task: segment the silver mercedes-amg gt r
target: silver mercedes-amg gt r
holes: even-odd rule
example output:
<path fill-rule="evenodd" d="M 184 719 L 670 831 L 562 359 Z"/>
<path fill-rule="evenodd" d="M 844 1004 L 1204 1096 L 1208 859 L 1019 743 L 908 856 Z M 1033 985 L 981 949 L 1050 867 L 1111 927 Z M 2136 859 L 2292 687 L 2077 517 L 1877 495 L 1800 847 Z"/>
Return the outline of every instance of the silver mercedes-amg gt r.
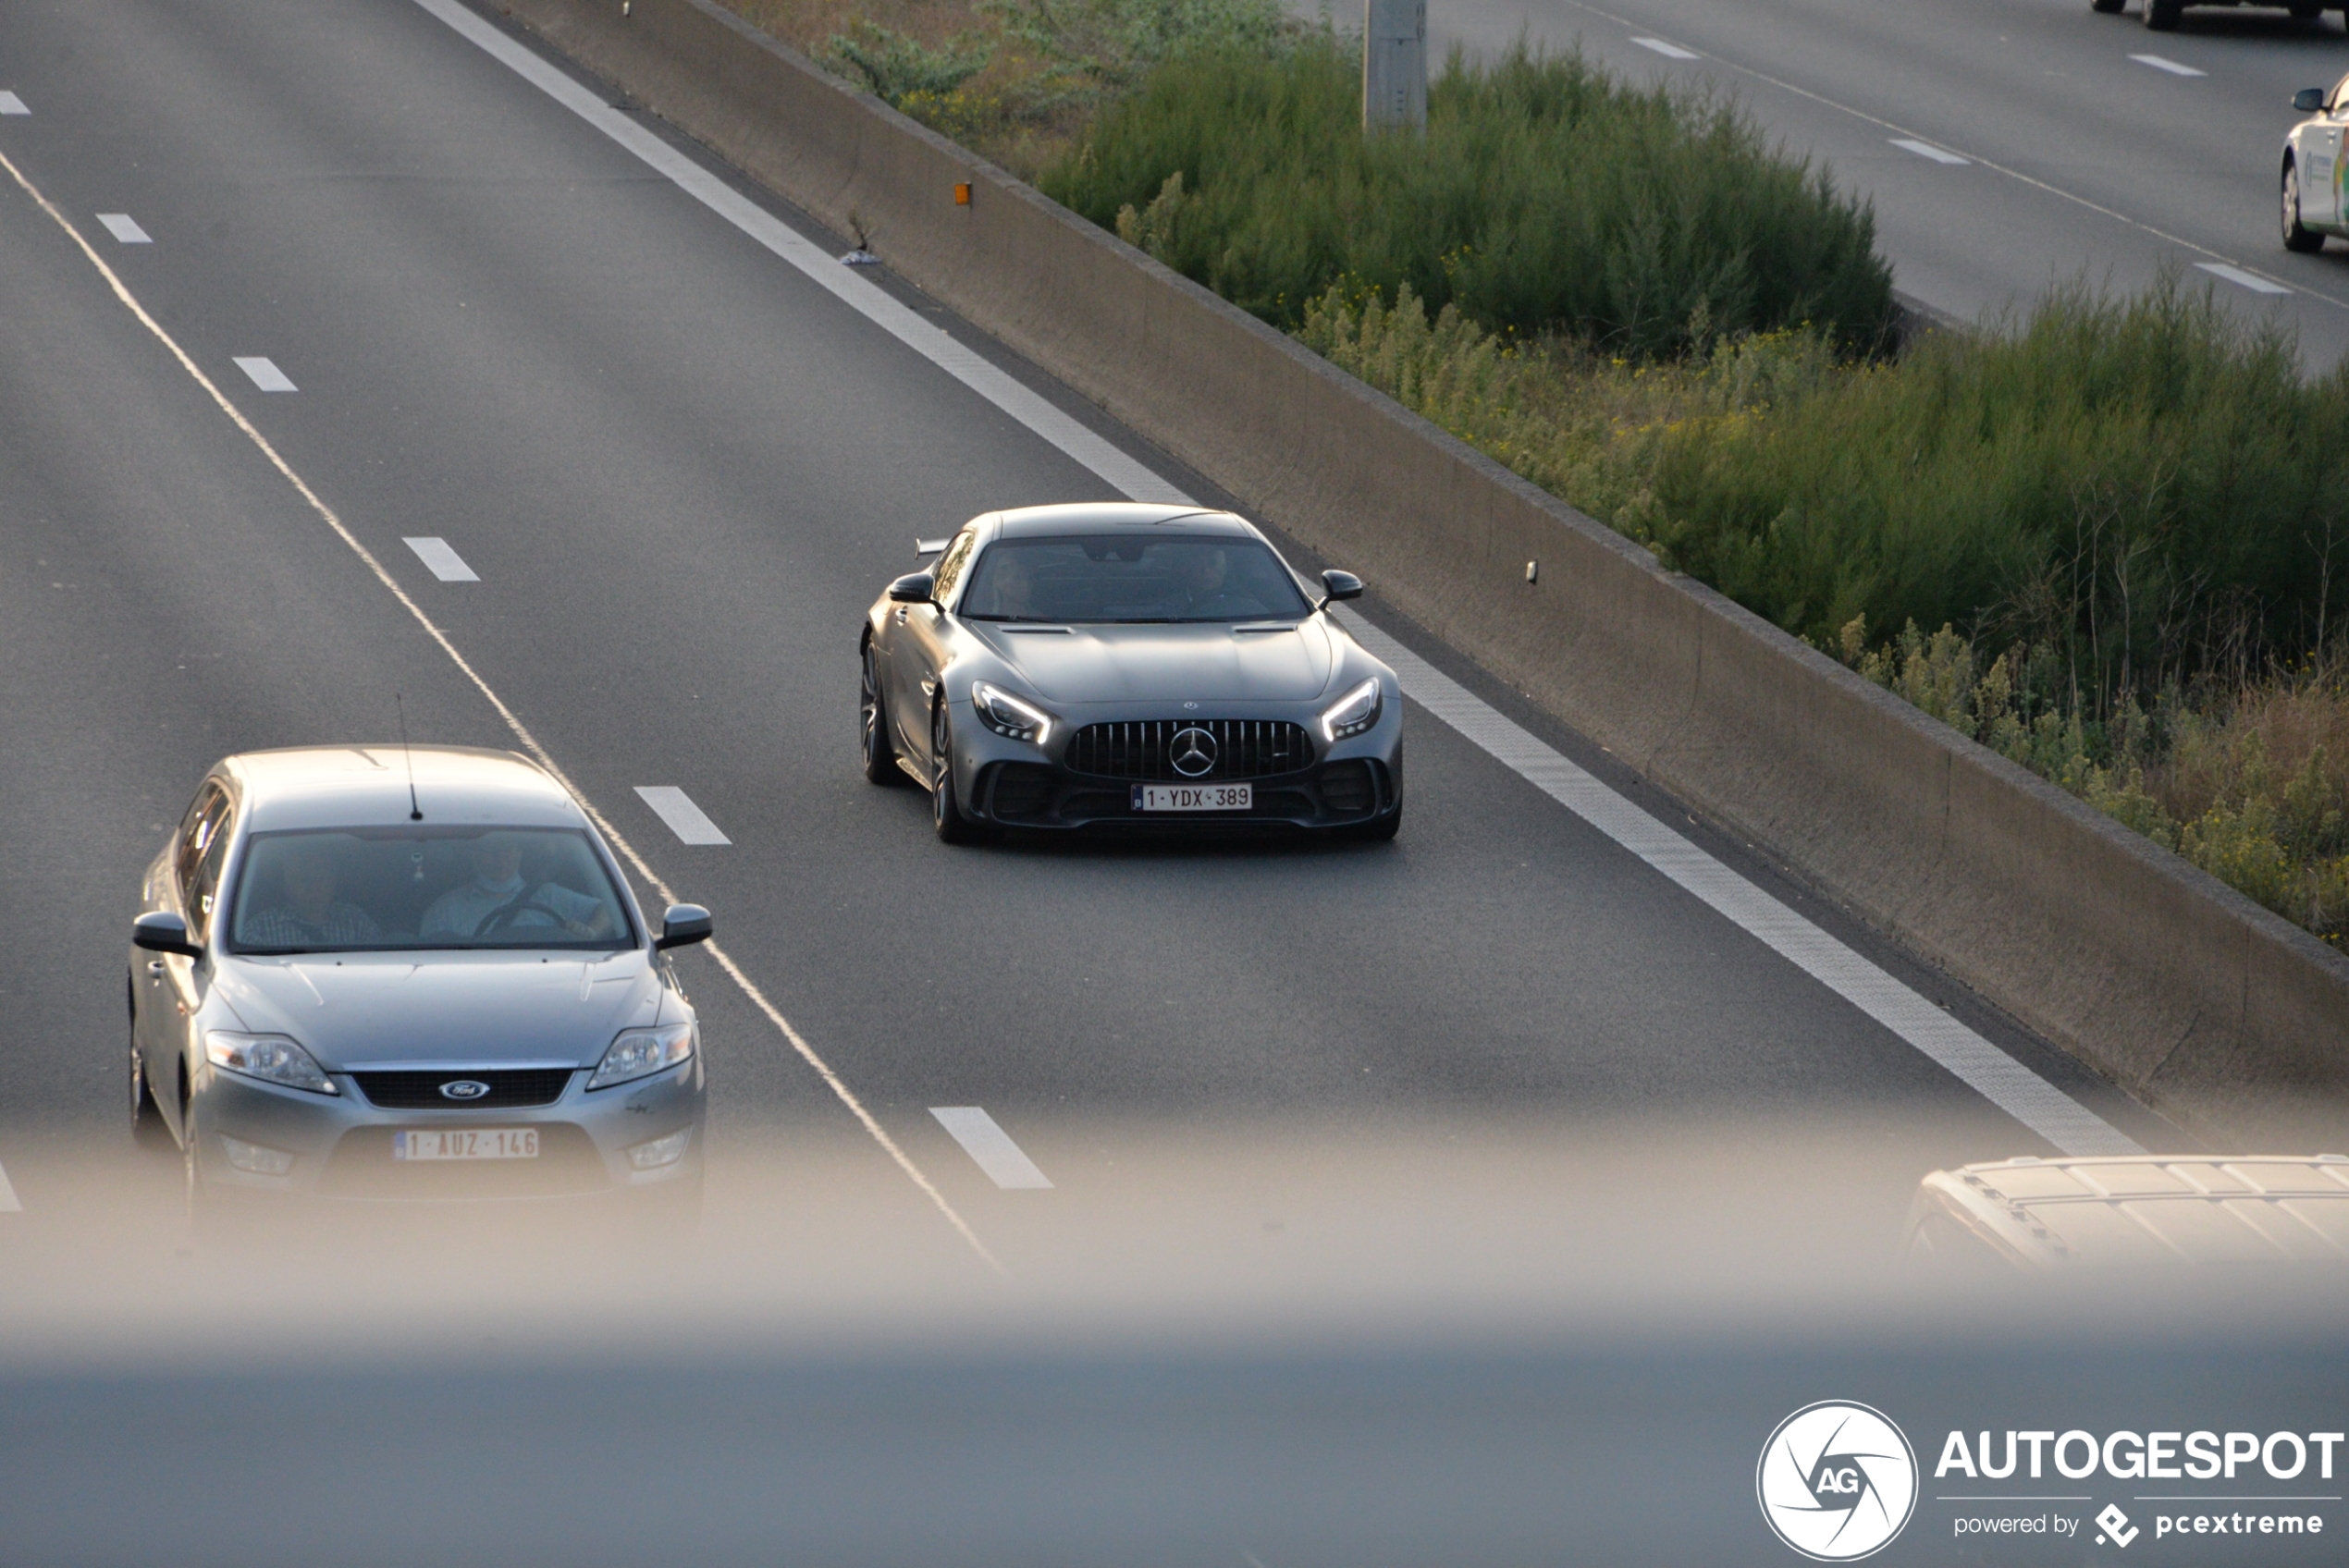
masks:
<path fill-rule="evenodd" d="M 947 540 L 920 543 L 936 566 L 894 581 L 868 613 L 863 636 L 861 716 L 864 771 L 878 785 L 909 775 L 930 790 L 937 834 L 965 843 L 1002 828 L 1287 827 L 1391 839 L 1402 816 L 1402 709 L 1396 674 L 1357 644 L 1328 613 L 1329 603 L 1360 594 L 1359 579 L 1332 570 L 1310 586 L 1251 525 L 1229 512 L 1160 505 L 1091 504 L 1029 508 L 981 515 Z"/>

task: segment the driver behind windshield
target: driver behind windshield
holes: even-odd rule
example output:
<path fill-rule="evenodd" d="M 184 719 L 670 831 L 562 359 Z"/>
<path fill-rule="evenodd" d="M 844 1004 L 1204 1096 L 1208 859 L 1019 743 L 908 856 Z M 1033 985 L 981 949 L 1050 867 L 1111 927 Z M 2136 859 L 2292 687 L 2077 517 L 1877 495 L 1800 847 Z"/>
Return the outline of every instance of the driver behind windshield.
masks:
<path fill-rule="evenodd" d="M 507 931 L 560 927 L 574 937 L 596 937 L 611 934 L 612 910 L 606 902 L 547 880 L 531 888 L 521 875 L 522 843 L 510 834 L 486 834 L 469 851 L 473 877 L 442 894 L 425 910 L 419 931 L 422 937 L 486 936 Z"/>

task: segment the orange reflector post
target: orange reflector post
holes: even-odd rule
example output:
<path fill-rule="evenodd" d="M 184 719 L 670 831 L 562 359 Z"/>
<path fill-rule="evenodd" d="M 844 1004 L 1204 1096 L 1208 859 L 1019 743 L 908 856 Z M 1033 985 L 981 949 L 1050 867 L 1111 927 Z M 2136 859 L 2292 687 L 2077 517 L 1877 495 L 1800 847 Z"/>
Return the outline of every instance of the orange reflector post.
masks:
<path fill-rule="evenodd" d="M 972 184 L 965 182 L 956 182 L 953 187 L 954 202 L 958 205 L 969 205 L 971 202 Z"/>

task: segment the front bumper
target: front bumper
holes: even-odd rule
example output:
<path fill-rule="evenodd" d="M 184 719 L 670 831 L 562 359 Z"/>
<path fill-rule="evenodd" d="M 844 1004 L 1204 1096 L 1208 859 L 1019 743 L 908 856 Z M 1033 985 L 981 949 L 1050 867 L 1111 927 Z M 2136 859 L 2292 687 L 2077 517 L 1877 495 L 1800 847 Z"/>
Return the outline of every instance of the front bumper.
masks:
<path fill-rule="evenodd" d="M 1401 788 L 1399 746 L 1388 757 L 1349 756 L 1322 761 L 1305 769 L 1273 777 L 1213 782 L 1248 782 L 1253 802 L 1248 810 L 1187 813 L 1149 813 L 1135 808 L 1138 781 L 1078 773 L 1054 763 L 1036 761 L 990 762 L 977 770 L 967 809 L 976 819 L 1008 827 L 1052 829 L 1111 828 L 1131 831 L 1183 831 L 1282 827 L 1332 828 L 1368 823 L 1399 810 Z"/>
<path fill-rule="evenodd" d="M 500 1109 L 391 1109 L 371 1104 L 349 1074 L 333 1074 L 342 1093 L 330 1097 L 276 1086 L 214 1068 L 203 1072 L 191 1098 L 189 1134 L 196 1180 L 206 1196 L 262 1198 L 273 1194 L 364 1204 L 473 1203 L 519 1200 L 621 1203 L 698 1188 L 702 1178 L 706 1100 L 699 1053 L 685 1062 L 644 1080 L 588 1094 L 585 1069 L 575 1071 L 560 1096 L 547 1105 Z M 403 1130 L 537 1128 L 539 1157 L 531 1159 L 413 1162 L 394 1158 L 394 1134 Z M 282 1175 L 241 1169 L 232 1160 L 229 1140 L 292 1157 Z M 681 1132 L 687 1135 L 678 1158 L 648 1170 L 636 1168 L 629 1152 Z"/>

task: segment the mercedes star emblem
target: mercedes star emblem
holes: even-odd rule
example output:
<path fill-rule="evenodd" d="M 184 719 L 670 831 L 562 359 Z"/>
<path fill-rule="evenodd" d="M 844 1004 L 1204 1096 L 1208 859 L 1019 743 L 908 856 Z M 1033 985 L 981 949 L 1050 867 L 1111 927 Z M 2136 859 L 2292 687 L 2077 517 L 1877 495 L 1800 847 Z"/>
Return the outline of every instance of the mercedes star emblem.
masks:
<path fill-rule="evenodd" d="M 1169 758 L 1174 769 L 1184 777 L 1195 778 L 1204 776 L 1214 767 L 1217 755 L 1217 745 L 1213 735 L 1205 729 L 1194 726 L 1180 730 L 1173 737 L 1169 751 Z"/>

